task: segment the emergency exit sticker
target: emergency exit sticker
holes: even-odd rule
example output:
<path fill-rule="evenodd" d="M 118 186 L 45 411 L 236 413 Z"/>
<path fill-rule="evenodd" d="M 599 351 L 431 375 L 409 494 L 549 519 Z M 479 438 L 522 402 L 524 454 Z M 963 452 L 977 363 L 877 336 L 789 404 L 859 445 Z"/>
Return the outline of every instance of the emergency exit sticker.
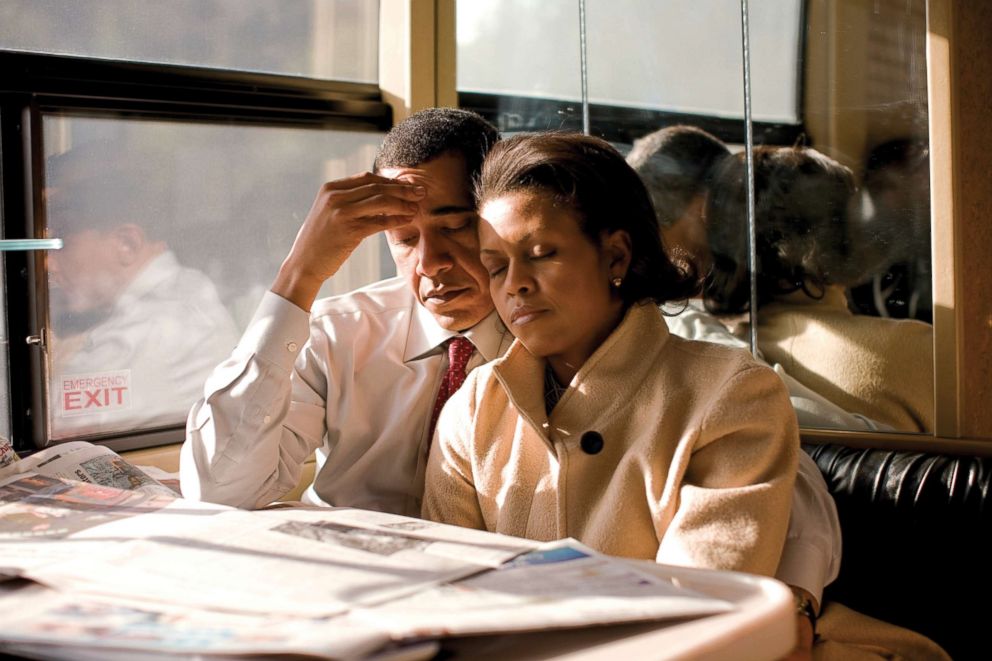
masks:
<path fill-rule="evenodd" d="M 57 383 L 57 395 L 59 399 L 59 409 L 62 416 L 70 416 L 103 413 L 131 409 L 131 370 L 117 371 L 60 376 Z"/>

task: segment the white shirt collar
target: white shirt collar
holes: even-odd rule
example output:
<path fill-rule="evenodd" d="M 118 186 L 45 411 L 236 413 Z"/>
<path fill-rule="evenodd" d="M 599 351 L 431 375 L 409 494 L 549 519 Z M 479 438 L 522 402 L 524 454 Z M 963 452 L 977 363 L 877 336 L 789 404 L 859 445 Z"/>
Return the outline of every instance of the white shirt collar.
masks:
<path fill-rule="evenodd" d="M 180 267 L 175 255 L 170 250 L 166 250 L 148 262 L 145 266 L 128 285 L 115 304 L 120 307 L 128 307 L 151 291 L 158 289 L 166 279 L 173 276 Z"/>
<path fill-rule="evenodd" d="M 472 328 L 460 333 L 442 328 L 431 313 L 418 302 L 414 301 L 412 317 L 404 353 L 404 362 L 420 359 L 437 351 L 439 346 L 451 338 L 461 334 L 469 339 L 486 361 L 492 360 L 501 355 L 512 339 L 495 310 Z"/>

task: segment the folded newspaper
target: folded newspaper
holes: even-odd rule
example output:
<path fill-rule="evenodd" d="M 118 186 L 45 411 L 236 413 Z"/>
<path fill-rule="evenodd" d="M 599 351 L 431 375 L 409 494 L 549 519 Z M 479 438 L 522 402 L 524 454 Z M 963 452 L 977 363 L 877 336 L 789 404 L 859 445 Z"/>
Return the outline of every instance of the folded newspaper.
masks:
<path fill-rule="evenodd" d="M 160 658 L 171 655 L 306 655 L 329 659 L 357 659 L 385 653 L 397 658 L 429 658 L 437 651 L 430 641 L 446 636 L 522 631 L 701 616 L 731 610 L 730 603 L 681 587 L 619 559 L 599 554 L 570 539 L 547 544 L 383 513 L 344 508 L 275 509 L 251 512 L 184 500 L 141 475 L 106 448 L 67 446 L 0 468 L 0 599 L 6 616 L 0 636 L 0 651 L 50 658 Z"/>

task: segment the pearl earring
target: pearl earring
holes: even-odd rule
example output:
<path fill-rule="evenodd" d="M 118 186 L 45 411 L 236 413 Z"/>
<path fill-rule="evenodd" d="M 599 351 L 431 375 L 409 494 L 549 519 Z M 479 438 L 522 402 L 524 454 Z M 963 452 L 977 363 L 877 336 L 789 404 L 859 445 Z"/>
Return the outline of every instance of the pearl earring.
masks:
<path fill-rule="evenodd" d="M 616 288 L 620 287 L 622 283 L 622 278 L 620 277 L 614 277 L 611 281 L 612 286 Z"/>

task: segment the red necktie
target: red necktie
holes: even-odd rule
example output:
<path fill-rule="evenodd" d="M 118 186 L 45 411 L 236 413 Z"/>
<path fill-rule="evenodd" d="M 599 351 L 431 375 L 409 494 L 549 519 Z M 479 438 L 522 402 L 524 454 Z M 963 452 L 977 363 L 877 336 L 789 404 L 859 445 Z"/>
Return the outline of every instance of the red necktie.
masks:
<path fill-rule="evenodd" d="M 474 347 L 468 339 L 457 335 L 448 342 L 448 354 L 449 360 L 447 370 L 443 376 L 432 413 L 428 443 L 429 448 L 432 439 L 439 414 L 443 406 L 448 399 L 462 384 L 466 377 L 466 367 L 469 359 L 474 351 Z"/>

